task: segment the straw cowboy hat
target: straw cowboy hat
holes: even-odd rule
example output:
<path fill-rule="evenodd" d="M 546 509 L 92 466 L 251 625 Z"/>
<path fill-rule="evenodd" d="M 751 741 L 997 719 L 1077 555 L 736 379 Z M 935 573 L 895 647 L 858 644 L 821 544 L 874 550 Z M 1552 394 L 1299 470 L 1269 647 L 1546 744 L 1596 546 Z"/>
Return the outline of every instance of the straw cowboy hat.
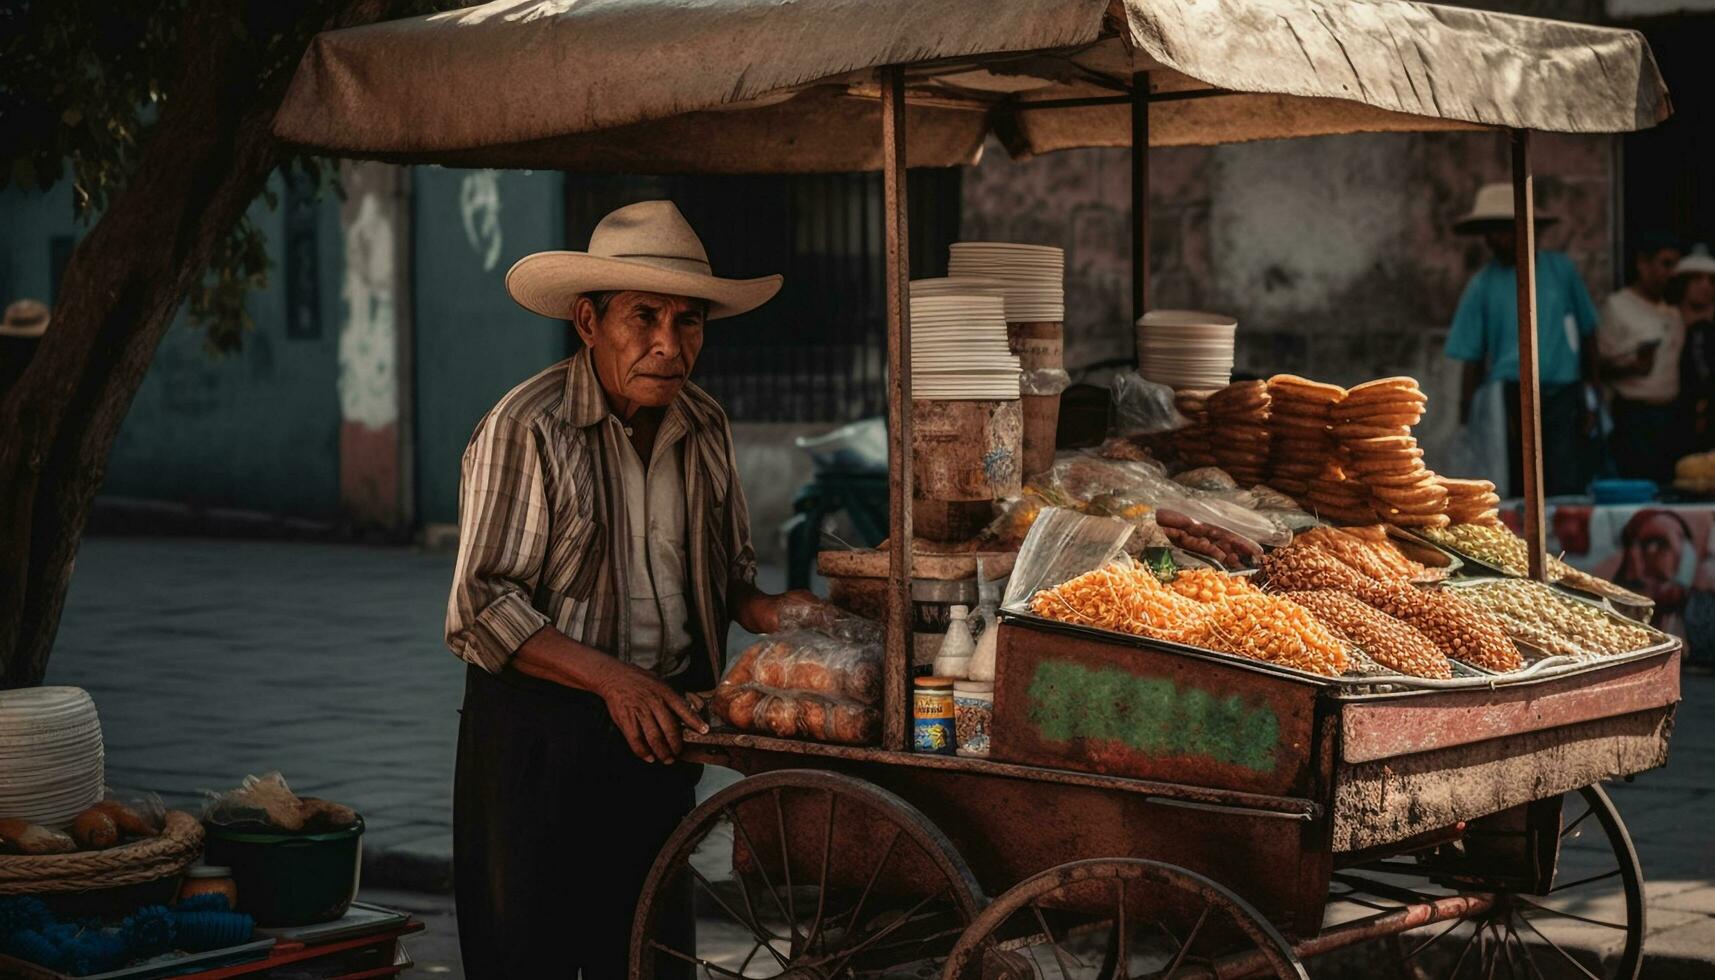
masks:
<path fill-rule="evenodd" d="M 709 302 L 708 319 L 730 317 L 755 309 L 775 296 L 784 281 L 781 275 L 739 280 L 714 277 L 704 246 L 676 206 L 668 200 L 641 202 L 622 207 L 605 216 L 592 233 L 588 251 L 544 251 L 525 256 L 509 270 L 505 282 L 510 295 L 523 307 L 548 317 L 568 319 L 578 296 L 591 291 L 632 290 L 703 299 Z"/>
<path fill-rule="evenodd" d="M 1484 232 L 1497 225 L 1510 225 L 1514 222 L 1513 191 L 1511 183 L 1497 182 L 1483 185 L 1477 192 L 1471 211 L 1454 224 L 1455 233 L 1467 234 Z M 1536 214 L 1535 223 L 1540 227 L 1558 221 L 1555 217 Z"/>
<path fill-rule="evenodd" d="M 1690 252 L 1684 255 L 1676 265 L 1672 273 L 1672 277 L 1700 273 L 1715 275 L 1715 255 L 1711 255 L 1707 245 L 1699 244 L 1694 246 Z"/>
<path fill-rule="evenodd" d="M 46 305 L 33 299 L 23 299 L 11 303 L 5 310 L 3 320 L 0 320 L 0 336 L 27 338 L 40 338 L 45 332 L 50 322 L 50 311 Z"/>

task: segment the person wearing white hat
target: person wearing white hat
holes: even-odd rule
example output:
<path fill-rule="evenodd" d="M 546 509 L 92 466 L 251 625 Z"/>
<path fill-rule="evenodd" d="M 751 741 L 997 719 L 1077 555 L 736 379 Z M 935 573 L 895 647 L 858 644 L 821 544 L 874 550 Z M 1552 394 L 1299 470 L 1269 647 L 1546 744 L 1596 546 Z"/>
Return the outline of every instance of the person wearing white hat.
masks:
<path fill-rule="evenodd" d="M 1621 477 L 1665 483 L 1672 481 L 1674 458 L 1669 452 L 1678 408 L 1680 357 L 1685 332 L 1677 310 L 1664 299 L 1664 290 L 1682 254 L 1679 242 L 1662 235 L 1645 235 L 1629 250 L 1629 282 L 1606 299 L 1595 336 L 1598 373 L 1608 392 L 1613 424 L 1609 447 Z"/>
<path fill-rule="evenodd" d="M 512 389 L 480 423 L 463 457 L 459 549 L 446 619 L 446 643 L 469 664 L 457 755 L 454 801 L 455 883 L 463 960 L 470 977 L 624 976 L 632 909 L 654 855 L 692 804 L 699 767 L 675 764 L 684 725 L 705 732 L 694 692 L 710 689 L 721 672 L 729 620 L 754 633 L 775 632 L 788 610 L 813 611 L 820 601 L 807 592 L 767 595 L 753 585 L 756 564 L 730 430 L 721 407 L 689 380 L 704 339 L 705 321 L 737 316 L 770 300 L 782 277 L 718 278 L 698 237 L 672 202 L 646 201 L 618 209 L 597 224 L 587 251 L 546 251 L 521 258 L 506 275 L 507 290 L 518 303 L 544 316 L 571 320 L 584 349 Z"/>
<path fill-rule="evenodd" d="M 1500 388 L 1506 419 L 1509 493 L 1523 492 L 1518 410 L 1517 284 L 1512 189 L 1507 183 L 1491 183 L 1479 189 L 1471 211 L 1456 223 L 1455 232 L 1482 235 L 1493 257 L 1473 275 L 1460 300 L 1445 345 L 1445 356 L 1464 363 L 1461 391 L 1461 423 L 1469 421 L 1479 387 L 1489 385 Z M 1539 249 L 1536 258 L 1537 294 L 1537 332 L 1545 485 L 1549 495 L 1582 493 L 1587 482 L 1590 426 L 1585 395 L 1584 341 L 1594 331 L 1599 318 L 1575 265 L 1562 253 Z M 1557 219 L 1538 215 L 1539 228 Z"/>
<path fill-rule="evenodd" d="M 1684 345 L 1679 367 L 1679 425 L 1675 426 L 1682 438 L 1671 454 L 1675 460 L 1684 454 L 1715 450 L 1715 260 L 1707 246 L 1699 244 L 1679 261 L 1665 291 L 1666 298 L 1676 305 L 1684 331 Z"/>

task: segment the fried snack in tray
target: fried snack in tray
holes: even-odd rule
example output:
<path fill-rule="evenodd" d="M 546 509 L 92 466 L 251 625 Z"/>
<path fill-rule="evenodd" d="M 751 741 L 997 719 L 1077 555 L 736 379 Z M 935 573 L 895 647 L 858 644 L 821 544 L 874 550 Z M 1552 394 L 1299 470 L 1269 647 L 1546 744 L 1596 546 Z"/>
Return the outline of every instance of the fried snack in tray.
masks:
<path fill-rule="evenodd" d="M 1494 672 L 1507 672 L 1523 668 L 1524 661 L 1498 620 L 1446 590 L 1427 590 L 1405 585 L 1378 585 L 1358 596 L 1368 604 L 1414 627 L 1430 639 L 1449 658 Z"/>
<path fill-rule="evenodd" d="M 1649 630 L 1608 614 L 1591 604 L 1562 594 L 1543 584 L 1525 579 L 1509 579 L 1484 582 L 1461 587 L 1456 594 L 1497 617 L 1511 635 L 1548 653 L 1586 658 L 1622 654 L 1646 648 L 1657 642 L 1657 637 Z"/>
<path fill-rule="evenodd" d="M 1344 642 L 1313 616 L 1310 611 L 1284 597 L 1257 592 L 1228 597 L 1207 605 L 1208 614 L 1189 632 L 1189 642 L 1194 645 L 1327 676 L 1339 676 L 1346 668 L 1347 654 Z"/>
<path fill-rule="evenodd" d="M 1383 583 L 1347 565 L 1310 544 L 1297 540 L 1266 555 L 1260 567 L 1271 589 L 1293 591 L 1329 589 L 1344 592 L 1422 632 L 1448 658 L 1499 672 L 1522 668 L 1522 659 L 1497 620 L 1446 592 L 1420 589 L 1402 583 Z"/>
<path fill-rule="evenodd" d="M 1340 528 L 1320 527 L 1302 532 L 1296 539 L 1321 550 L 1345 564 L 1379 581 L 1386 582 L 1408 582 L 1427 578 L 1428 572 L 1425 566 L 1408 558 L 1388 540 L 1386 529 L 1378 525 Z"/>
<path fill-rule="evenodd" d="M 1382 666 L 1406 675 L 1436 679 L 1452 678 L 1451 663 L 1429 638 L 1415 628 L 1376 609 L 1347 593 L 1331 590 L 1313 590 L 1285 593 L 1287 598 L 1310 610 L 1316 618 Z"/>
<path fill-rule="evenodd" d="M 1454 524 L 1444 528 L 1431 528 L 1419 529 L 1420 533 L 1435 543 L 1456 551 L 1515 576 L 1524 577 L 1529 575 L 1528 561 L 1529 549 L 1527 543 L 1503 525 Z M 1546 569 L 1549 581 L 1558 581 L 1565 577 L 1570 568 L 1551 554 L 1547 559 Z"/>
<path fill-rule="evenodd" d="M 1250 588 L 1206 602 L 1184 596 L 1159 582 L 1150 571 L 1134 566 L 1109 565 L 1040 592 L 1030 600 L 1032 611 L 1046 618 L 1192 645 L 1335 677 L 1345 666 L 1344 644 L 1304 610 L 1289 601 Z"/>
<path fill-rule="evenodd" d="M 1291 543 L 1266 554 L 1258 566 L 1270 589 L 1289 591 L 1335 590 L 1361 596 L 1366 591 L 1382 583 L 1346 564 L 1313 544 L 1305 543 L 1302 534 Z"/>
<path fill-rule="evenodd" d="M 1206 603 L 1214 602 L 1226 598 L 1242 595 L 1260 594 L 1260 590 L 1246 578 L 1227 574 L 1216 569 L 1189 569 L 1180 571 L 1173 579 L 1166 583 L 1167 587 L 1182 596 Z"/>
<path fill-rule="evenodd" d="M 1188 632 L 1203 615 L 1202 604 L 1164 587 L 1151 571 L 1139 566 L 1111 564 L 1075 577 L 1053 588 L 1040 591 L 1030 600 L 1031 609 L 1037 615 L 1077 625 L 1089 626 L 1183 643 Z"/>

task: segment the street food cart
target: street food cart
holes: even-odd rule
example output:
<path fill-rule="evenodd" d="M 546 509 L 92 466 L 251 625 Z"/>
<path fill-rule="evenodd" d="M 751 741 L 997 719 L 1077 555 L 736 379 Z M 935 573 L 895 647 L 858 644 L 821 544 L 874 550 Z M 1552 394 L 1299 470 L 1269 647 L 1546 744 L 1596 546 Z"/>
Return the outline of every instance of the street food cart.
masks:
<path fill-rule="evenodd" d="M 1669 114 L 1667 95 L 1645 44 L 1635 33 L 1392 0 L 1215 0 L 1194 4 L 1093 0 L 661 3 L 501 3 L 319 36 L 302 64 L 274 128 L 284 140 L 336 154 L 389 160 L 595 172 L 781 173 L 880 169 L 884 173 L 891 518 L 887 634 L 879 745 L 839 745 L 724 730 L 687 735 L 689 757 L 748 775 L 699 806 L 666 844 L 645 887 L 632 936 L 634 977 L 681 965 L 715 977 L 943 971 L 947 977 L 1036 974 L 1304 977 L 1303 959 L 1375 939 L 1396 960 L 1376 974 L 1638 976 L 1645 917 L 1637 857 L 1601 782 L 1663 765 L 1678 691 L 1679 645 L 1670 639 L 1616 658 L 1420 685 L 1368 685 L 1013 613 L 1001 629 L 996 715 L 1033 697 L 1030 680 L 1047 660 L 1087 673 L 1112 697 L 1127 684 L 1169 694 L 1153 724 L 1194 726 L 1199 736 L 1104 744 L 1039 725 L 1012 731 L 1012 761 L 912 753 L 908 745 L 913 483 L 906 167 L 973 163 L 991 135 L 1016 157 L 1086 146 L 1132 147 L 1133 311 L 1149 309 L 1149 147 L 1366 132 L 1492 130 L 1510 140 L 1518 248 L 1521 387 L 1529 572 L 1544 577 L 1534 295 L 1531 132 L 1620 133 L 1652 126 Z M 695 944 L 672 938 L 688 902 L 702 916 Z M 1560 941 L 1561 928 L 1601 935 L 1595 944 Z"/>

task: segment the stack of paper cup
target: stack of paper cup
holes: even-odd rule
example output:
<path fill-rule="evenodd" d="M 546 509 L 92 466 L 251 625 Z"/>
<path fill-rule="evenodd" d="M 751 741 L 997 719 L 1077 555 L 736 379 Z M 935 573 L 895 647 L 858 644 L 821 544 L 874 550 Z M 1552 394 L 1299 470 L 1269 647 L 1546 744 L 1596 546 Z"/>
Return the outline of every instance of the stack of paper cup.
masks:
<path fill-rule="evenodd" d="M 63 827 L 104 796 L 104 750 L 100 723 L 91 697 L 82 689 L 70 687 L 39 687 L 0 692 L 0 818 L 20 819 L 50 827 Z"/>
<path fill-rule="evenodd" d="M 912 392 L 913 399 L 995 401 L 1019 399 L 1020 361 L 1008 348 L 1003 296 L 993 284 L 965 283 L 950 279 L 913 281 L 910 292 Z"/>
<path fill-rule="evenodd" d="M 1005 321 L 1010 322 L 1062 322 L 1064 318 L 1064 251 L 1060 247 L 1010 243 L 961 242 L 950 245 L 949 276 L 990 280 L 1000 282 L 1005 292 Z"/>
<path fill-rule="evenodd" d="M 1212 313 L 1181 310 L 1156 310 L 1145 314 L 1137 323 L 1137 346 L 1139 358 L 1139 372 L 1145 379 L 1177 389 L 1219 389 L 1230 383 L 1233 364 L 1237 321 L 1230 317 Z"/>

